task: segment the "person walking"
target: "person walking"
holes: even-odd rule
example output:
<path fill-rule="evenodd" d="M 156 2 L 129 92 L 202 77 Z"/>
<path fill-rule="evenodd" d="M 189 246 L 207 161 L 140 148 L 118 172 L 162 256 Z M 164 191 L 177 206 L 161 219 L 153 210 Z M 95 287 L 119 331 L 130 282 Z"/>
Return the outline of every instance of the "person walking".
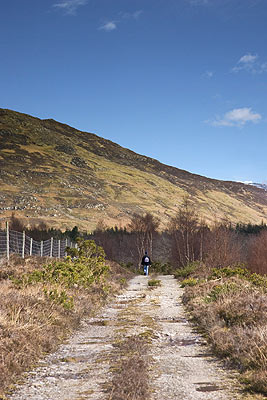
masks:
<path fill-rule="evenodd" d="M 151 260 L 149 256 L 148 255 L 147 251 L 145 251 L 145 253 L 142 259 L 141 265 L 143 266 L 144 270 L 144 275 L 148 276 L 149 268 L 149 267 L 151 264 Z"/>

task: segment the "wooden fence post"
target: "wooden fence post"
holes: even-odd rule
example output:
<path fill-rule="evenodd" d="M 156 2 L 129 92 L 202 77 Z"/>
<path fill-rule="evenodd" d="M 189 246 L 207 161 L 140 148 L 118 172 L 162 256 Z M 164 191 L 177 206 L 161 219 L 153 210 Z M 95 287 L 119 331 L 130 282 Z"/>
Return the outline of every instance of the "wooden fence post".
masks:
<path fill-rule="evenodd" d="M 66 249 L 68 246 L 68 240 L 66 237 L 65 242 L 65 257 L 67 257 L 67 254 Z"/>
<path fill-rule="evenodd" d="M 40 254 L 41 257 L 43 257 L 43 241 L 41 241 Z"/>
<path fill-rule="evenodd" d="M 51 259 L 53 256 L 53 237 L 51 237 L 50 253 L 50 255 Z"/>
<path fill-rule="evenodd" d="M 9 243 L 9 225 L 7 221 L 6 224 L 6 254 L 8 261 L 10 257 L 9 250 L 10 252 Z"/>
<path fill-rule="evenodd" d="M 30 256 L 32 256 L 32 250 L 33 244 L 33 240 L 34 239 L 30 238 Z"/>
<path fill-rule="evenodd" d="M 23 231 L 23 235 L 22 248 L 22 257 L 24 260 L 25 256 L 25 231 Z"/>
<path fill-rule="evenodd" d="M 59 259 L 61 254 L 60 253 L 61 247 L 60 249 L 61 243 L 60 238 L 58 241 L 58 257 Z"/>

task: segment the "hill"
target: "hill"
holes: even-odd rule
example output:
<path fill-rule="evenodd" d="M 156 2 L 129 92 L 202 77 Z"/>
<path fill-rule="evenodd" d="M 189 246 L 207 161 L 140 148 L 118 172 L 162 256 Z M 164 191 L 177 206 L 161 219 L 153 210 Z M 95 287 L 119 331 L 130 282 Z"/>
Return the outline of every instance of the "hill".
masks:
<path fill-rule="evenodd" d="M 136 153 L 91 133 L 83 132 L 51 119 L 42 120 L 28 115 L 0 108 L 0 217 L 3 222 L 14 210 L 17 216 L 28 220 L 30 224 L 44 221 L 49 225 L 60 228 L 77 226 L 81 229 L 92 230 L 101 218 L 109 225 L 126 225 L 133 213 L 143 213 L 147 211 L 159 216 L 162 224 L 167 224 L 170 216 L 174 214 L 187 194 L 199 211 L 199 215 L 208 221 L 225 219 L 226 218 L 234 222 L 253 223 L 267 222 L 267 193 L 263 189 L 241 183 L 211 179 L 163 164 L 156 160 Z"/>

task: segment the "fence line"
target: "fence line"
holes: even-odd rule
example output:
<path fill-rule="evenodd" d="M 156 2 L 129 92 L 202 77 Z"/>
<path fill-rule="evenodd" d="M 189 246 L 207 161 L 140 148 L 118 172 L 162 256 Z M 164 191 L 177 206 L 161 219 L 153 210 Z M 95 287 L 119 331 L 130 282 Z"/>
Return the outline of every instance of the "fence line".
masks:
<path fill-rule="evenodd" d="M 26 235 L 25 232 L 20 232 L 14 231 L 9 229 L 8 223 L 6 223 L 6 231 L 0 231 L 0 258 L 5 256 L 8 260 L 11 254 L 17 254 L 24 258 L 28 255 L 31 256 L 52 257 L 61 258 L 66 255 L 66 247 L 77 247 L 77 244 L 73 243 L 70 238 L 62 239 L 56 239 L 52 237 L 50 239 L 43 241 L 36 241 L 32 238 Z"/>

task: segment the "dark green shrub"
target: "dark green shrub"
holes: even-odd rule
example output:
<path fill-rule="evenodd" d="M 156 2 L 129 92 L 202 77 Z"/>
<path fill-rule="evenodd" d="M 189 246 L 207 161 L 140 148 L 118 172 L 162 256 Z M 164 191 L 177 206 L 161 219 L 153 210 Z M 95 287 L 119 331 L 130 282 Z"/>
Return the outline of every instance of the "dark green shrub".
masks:
<path fill-rule="evenodd" d="M 187 264 L 185 267 L 177 269 L 174 273 L 174 277 L 177 279 L 181 278 L 185 278 L 189 277 L 192 273 L 194 273 L 199 266 L 199 262 L 194 262 Z"/>
<path fill-rule="evenodd" d="M 204 299 L 206 303 L 210 303 L 211 302 L 216 301 L 223 295 L 228 294 L 232 292 L 236 292 L 239 290 L 239 286 L 236 284 L 232 282 L 228 282 L 221 285 L 218 285 L 214 286 Z"/>
<path fill-rule="evenodd" d="M 50 264 L 44 266 L 42 270 L 36 270 L 30 273 L 22 275 L 21 279 L 14 280 L 14 283 L 18 286 L 25 286 L 39 282 L 58 284 L 68 288 L 81 286 L 87 288 L 94 282 L 98 282 L 104 274 L 108 271 L 109 267 L 105 265 L 105 254 L 103 248 L 96 245 L 94 241 L 90 240 L 78 240 L 78 249 L 68 248 L 67 251 L 68 256 L 63 261 L 56 261 Z"/>
<path fill-rule="evenodd" d="M 193 278 L 189 278 L 184 280 L 181 282 L 181 287 L 192 286 L 194 286 L 198 284 L 199 283 L 198 279 Z"/>
<path fill-rule="evenodd" d="M 252 273 L 241 264 L 234 266 L 230 266 L 222 268 L 217 268 L 212 270 L 212 274 L 207 278 L 210 280 L 219 279 L 223 278 L 238 277 L 242 279 L 246 280 L 252 283 L 253 285 L 261 287 L 267 288 L 267 276 L 265 275 L 261 275 L 254 273 Z"/>
<path fill-rule="evenodd" d="M 65 309 L 69 310 L 73 308 L 74 306 L 73 298 L 72 296 L 68 296 L 65 290 L 59 291 L 56 289 L 50 290 L 44 289 L 44 293 L 46 297 L 47 298 L 51 301 L 57 304 L 62 305 Z"/>
<path fill-rule="evenodd" d="M 243 264 L 239 264 L 235 265 L 221 268 L 215 268 L 213 269 L 211 274 L 208 279 L 212 280 L 213 279 L 217 279 L 225 277 L 227 277 L 227 278 L 235 276 L 240 277 L 248 277 L 251 273 L 245 267 Z"/>
<path fill-rule="evenodd" d="M 154 261 L 151 266 L 150 268 L 151 272 L 156 273 L 154 274 L 169 275 L 173 273 L 173 269 L 172 265 L 168 262 L 167 263 L 163 263 L 158 261 Z"/>
<path fill-rule="evenodd" d="M 48 284 L 50 285 L 50 289 L 44 288 L 44 293 L 47 298 L 52 301 L 63 306 L 65 308 L 70 310 L 73 306 L 73 298 L 66 293 L 66 291 L 61 289 L 62 287 L 67 289 L 83 287 L 84 288 L 88 288 L 95 282 L 99 282 L 105 275 L 108 271 L 109 267 L 105 265 L 105 254 L 103 248 L 96 245 L 94 241 L 80 239 L 78 242 L 78 249 L 67 249 L 68 256 L 63 261 L 56 261 L 50 264 L 42 266 L 44 268 L 40 270 L 35 270 L 27 274 L 22 275 L 22 277 L 18 279 L 13 279 L 13 282 L 19 289 L 39 282 L 46 286 Z M 104 293 L 108 290 L 108 287 L 103 286 Z"/>
<path fill-rule="evenodd" d="M 254 273 L 250 275 L 248 279 L 250 282 L 256 286 L 267 288 L 267 276 L 265 275 L 263 276 L 256 273 Z"/>

